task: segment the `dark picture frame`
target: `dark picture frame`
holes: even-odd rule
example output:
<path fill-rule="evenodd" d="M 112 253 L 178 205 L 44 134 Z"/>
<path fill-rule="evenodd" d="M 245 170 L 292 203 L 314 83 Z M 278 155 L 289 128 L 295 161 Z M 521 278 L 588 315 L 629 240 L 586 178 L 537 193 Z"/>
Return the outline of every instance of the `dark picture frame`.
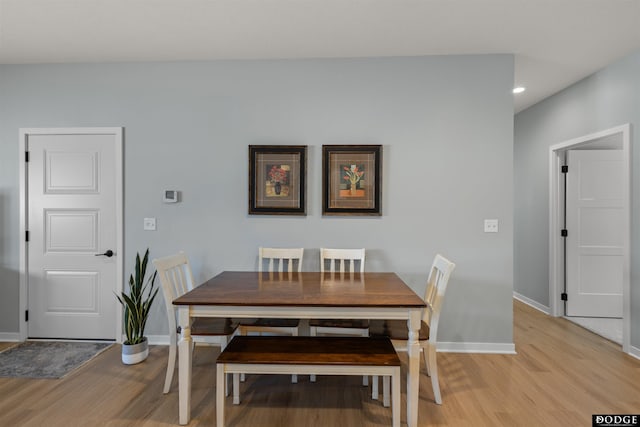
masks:
<path fill-rule="evenodd" d="M 381 203 L 382 199 L 382 145 L 323 145 L 322 164 L 322 183 L 323 215 L 363 215 L 378 216 L 382 215 Z"/>
<path fill-rule="evenodd" d="M 249 145 L 249 206 L 248 213 L 252 215 L 306 215 L 306 178 L 307 146 L 297 145 Z"/>

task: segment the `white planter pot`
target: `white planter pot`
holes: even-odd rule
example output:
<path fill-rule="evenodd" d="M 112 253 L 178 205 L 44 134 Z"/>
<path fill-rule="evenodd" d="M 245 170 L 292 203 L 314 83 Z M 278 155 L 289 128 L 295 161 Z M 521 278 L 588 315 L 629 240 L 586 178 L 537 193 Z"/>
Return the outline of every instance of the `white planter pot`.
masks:
<path fill-rule="evenodd" d="M 122 363 L 130 365 L 139 363 L 145 360 L 148 356 L 149 351 L 147 338 L 145 337 L 143 342 L 138 344 L 130 345 L 122 344 Z"/>

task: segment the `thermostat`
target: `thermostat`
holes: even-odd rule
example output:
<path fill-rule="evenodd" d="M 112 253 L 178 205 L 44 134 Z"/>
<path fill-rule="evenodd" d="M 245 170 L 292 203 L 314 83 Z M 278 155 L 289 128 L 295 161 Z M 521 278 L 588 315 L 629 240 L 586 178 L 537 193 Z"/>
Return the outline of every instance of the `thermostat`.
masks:
<path fill-rule="evenodd" d="M 164 203 L 174 203 L 178 202 L 178 191 L 174 190 L 165 190 L 164 193 L 164 197 L 163 199 Z"/>

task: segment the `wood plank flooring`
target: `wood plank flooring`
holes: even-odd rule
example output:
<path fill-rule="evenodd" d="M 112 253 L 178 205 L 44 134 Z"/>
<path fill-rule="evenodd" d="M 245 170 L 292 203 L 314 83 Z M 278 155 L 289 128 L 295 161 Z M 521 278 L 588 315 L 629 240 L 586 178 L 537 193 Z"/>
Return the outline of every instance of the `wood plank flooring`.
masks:
<path fill-rule="evenodd" d="M 590 426 L 593 413 L 640 413 L 640 361 L 622 353 L 619 346 L 563 319 L 549 317 L 514 300 L 514 339 L 518 355 L 438 353 L 438 361 L 443 401 L 441 406 L 434 403 L 429 380 L 423 372 L 420 387 L 419 426 Z M 0 426 L 178 426 L 177 377 L 168 396 L 161 394 L 168 352 L 167 347 L 152 347 L 149 358 L 141 365 L 125 366 L 120 362 L 120 346 L 114 346 L 62 380 L 40 380 L 0 378 Z M 281 426 L 387 426 L 391 424 L 391 411 L 369 397 L 369 389 L 361 386 L 359 377 L 318 377 L 318 383 L 309 383 L 307 377 L 301 377 L 298 384 L 291 384 L 289 376 L 248 376 L 241 390 L 242 404 L 234 407 L 228 399 L 227 420 L 230 427 Z M 194 358 L 191 426 L 215 426 L 215 371 L 212 364 L 219 351 L 214 347 L 197 347 Z M 401 359 L 406 365 L 406 357 L 401 354 Z M 12 344 L 0 344 L 1 349 Z"/>

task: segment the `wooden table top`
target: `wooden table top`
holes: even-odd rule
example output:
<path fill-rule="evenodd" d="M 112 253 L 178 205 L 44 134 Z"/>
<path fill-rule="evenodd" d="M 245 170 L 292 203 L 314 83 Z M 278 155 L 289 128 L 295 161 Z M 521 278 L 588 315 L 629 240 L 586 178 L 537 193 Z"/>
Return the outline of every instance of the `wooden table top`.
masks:
<path fill-rule="evenodd" d="M 425 302 L 394 273 L 322 273 L 318 272 L 286 273 L 230 272 L 225 271 L 173 301 L 173 305 L 222 305 L 245 306 L 283 306 L 336 307 L 425 307 Z"/>

